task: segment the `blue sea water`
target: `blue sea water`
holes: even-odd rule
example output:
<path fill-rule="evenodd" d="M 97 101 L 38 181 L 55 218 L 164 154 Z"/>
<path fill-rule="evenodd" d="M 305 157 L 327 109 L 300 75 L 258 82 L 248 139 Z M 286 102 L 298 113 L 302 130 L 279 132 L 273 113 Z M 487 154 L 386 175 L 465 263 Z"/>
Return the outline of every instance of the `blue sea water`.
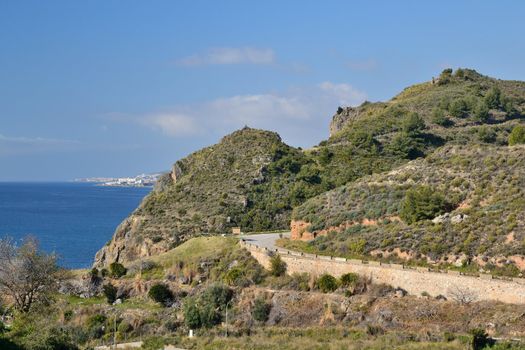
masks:
<path fill-rule="evenodd" d="M 95 254 L 111 237 L 118 224 L 134 210 L 151 188 L 114 187 L 105 187 L 87 183 L 0 183 L 0 237 L 10 236 L 17 240 L 29 235 L 37 237 L 43 250 L 50 252 L 56 252 L 59 256 L 60 265 L 69 268 L 85 268 L 91 266 Z"/>

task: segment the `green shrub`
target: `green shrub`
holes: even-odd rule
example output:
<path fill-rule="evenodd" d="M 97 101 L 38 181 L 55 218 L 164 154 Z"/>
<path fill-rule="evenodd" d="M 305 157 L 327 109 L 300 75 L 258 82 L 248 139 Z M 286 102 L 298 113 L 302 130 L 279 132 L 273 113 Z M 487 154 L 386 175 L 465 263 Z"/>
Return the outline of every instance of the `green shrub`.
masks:
<path fill-rule="evenodd" d="M 148 296 L 153 300 L 165 306 L 170 304 L 173 300 L 174 299 L 174 295 L 167 285 L 161 283 L 157 283 L 151 287 L 148 293 Z"/>
<path fill-rule="evenodd" d="M 423 130 L 425 129 L 425 123 L 423 119 L 417 113 L 413 112 L 407 115 L 403 120 L 402 125 L 402 129 L 405 133 L 410 134 L 418 134 Z"/>
<path fill-rule="evenodd" d="M 340 279 L 341 286 L 346 287 L 348 287 L 355 284 L 358 281 L 359 277 L 360 276 L 354 273 L 346 273 L 341 276 Z"/>
<path fill-rule="evenodd" d="M 451 115 L 457 118 L 462 118 L 466 116 L 467 116 L 469 110 L 466 101 L 463 99 L 456 99 L 451 103 L 449 107 L 449 111 Z"/>
<path fill-rule="evenodd" d="M 286 264 L 281 258 L 279 254 L 276 254 L 271 257 L 270 262 L 270 271 L 271 275 L 276 276 L 276 277 L 284 275 L 286 272 Z"/>
<path fill-rule="evenodd" d="M 220 323 L 222 319 L 221 315 L 218 309 L 213 306 L 214 305 L 208 304 L 199 308 L 199 314 L 201 327 L 210 328 Z"/>
<path fill-rule="evenodd" d="M 154 336 L 152 337 L 146 338 L 143 342 L 141 349 L 148 350 L 160 350 L 164 349 L 164 341 L 162 337 L 158 336 Z"/>
<path fill-rule="evenodd" d="M 493 129 L 483 126 L 478 129 L 477 136 L 479 141 L 487 143 L 492 143 L 496 141 L 497 135 L 495 131 Z"/>
<path fill-rule="evenodd" d="M 474 111 L 474 118 L 477 122 L 482 123 L 486 123 L 489 119 L 490 115 L 489 114 L 489 109 L 485 103 L 481 102 L 479 102 Z"/>
<path fill-rule="evenodd" d="M 508 141 L 509 145 L 524 144 L 525 144 L 525 126 L 520 125 L 516 125 L 512 130 L 509 136 L 509 140 Z"/>
<path fill-rule="evenodd" d="M 442 194 L 427 186 L 420 186 L 415 188 L 414 188 L 407 191 L 401 205 L 400 216 L 408 225 L 421 220 L 431 219 L 447 211 L 450 207 Z"/>
<path fill-rule="evenodd" d="M 324 274 L 318 279 L 317 284 L 319 289 L 324 293 L 332 292 L 336 290 L 338 287 L 338 283 L 336 278 L 329 274 Z"/>
<path fill-rule="evenodd" d="M 214 309 L 218 309 L 225 310 L 226 304 L 232 300 L 233 296 L 233 290 L 226 286 L 219 284 L 214 284 L 206 289 L 201 295 L 200 298 L 201 304 L 206 305 L 212 305 Z"/>
<path fill-rule="evenodd" d="M 196 300 L 194 299 L 188 299 L 186 301 L 183 313 L 184 313 L 184 321 L 187 327 L 191 329 L 196 329 L 201 327 L 201 324 L 200 311 L 196 304 Z"/>
<path fill-rule="evenodd" d="M 435 108 L 432 112 L 432 122 L 438 125 L 445 127 L 451 126 L 453 124 L 451 120 L 450 119 L 446 117 L 445 112 L 440 108 Z"/>
<path fill-rule="evenodd" d="M 424 155 L 423 146 L 418 138 L 412 137 L 411 135 L 404 133 L 398 133 L 393 139 L 389 147 L 392 153 L 402 158 L 407 159 L 415 159 Z"/>
<path fill-rule="evenodd" d="M 253 319 L 259 322 L 266 322 L 268 319 L 271 309 L 271 305 L 264 300 L 264 299 L 260 297 L 255 300 L 253 309 L 252 310 L 252 315 Z"/>
<path fill-rule="evenodd" d="M 501 92 L 499 88 L 496 87 L 492 87 L 487 93 L 484 98 L 485 102 L 488 107 L 489 108 L 493 109 L 497 109 L 500 107 L 501 103 Z"/>
<path fill-rule="evenodd" d="M 103 293 L 106 298 L 106 299 L 109 304 L 113 304 L 116 300 L 117 296 L 117 288 L 111 284 L 109 283 L 103 286 Z"/>
<path fill-rule="evenodd" d="M 119 278 L 125 275 L 127 271 L 127 270 L 122 264 L 117 262 L 114 262 L 110 264 L 110 273 L 112 277 Z"/>

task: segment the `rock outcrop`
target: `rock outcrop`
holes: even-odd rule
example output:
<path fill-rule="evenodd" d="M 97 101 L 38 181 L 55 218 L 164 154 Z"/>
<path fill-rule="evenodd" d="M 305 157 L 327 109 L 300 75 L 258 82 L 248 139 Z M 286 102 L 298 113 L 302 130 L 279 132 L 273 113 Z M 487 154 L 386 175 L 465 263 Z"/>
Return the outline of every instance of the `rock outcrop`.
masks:
<path fill-rule="evenodd" d="M 332 118 L 329 128 L 330 136 L 332 136 L 343 129 L 345 125 L 347 125 L 350 121 L 359 117 L 360 113 L 360 107 L 339 107 L 336 113 Z"/>

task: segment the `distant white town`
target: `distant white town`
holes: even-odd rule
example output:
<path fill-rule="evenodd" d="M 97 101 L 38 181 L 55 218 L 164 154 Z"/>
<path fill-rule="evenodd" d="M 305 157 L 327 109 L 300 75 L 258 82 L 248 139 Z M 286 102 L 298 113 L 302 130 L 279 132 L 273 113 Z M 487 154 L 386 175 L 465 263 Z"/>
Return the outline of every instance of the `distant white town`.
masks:
<path fill-rule="evenodd" d="M 158 179 L 163 173 L 157 173 L 153 174 L 144 174 L 138 175 L 134 177 L 124 177 L 120 178 L 104 177 L 82 178 L 73 180 L 76 182 L 97 183 L 95 184 L 102 186 L 127 187 L 148 187 L 154 185 Z"/>

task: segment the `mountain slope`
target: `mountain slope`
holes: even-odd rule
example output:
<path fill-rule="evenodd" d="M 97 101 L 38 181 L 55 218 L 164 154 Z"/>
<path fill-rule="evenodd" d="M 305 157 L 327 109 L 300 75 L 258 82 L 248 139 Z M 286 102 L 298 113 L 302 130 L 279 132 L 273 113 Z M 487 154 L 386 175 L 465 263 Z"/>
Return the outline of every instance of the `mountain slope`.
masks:
<path fill-rule="evenodd" d="M 429 261 L 451 262 L 455 259 L 467 257 L 477 257 L 480 263 L 489 261 L 491 257 L 510 257 L 521 269 L 525 269 L 523 257 L 525 253 L 525 146 L 504 147 L 503 146 L 444 146 L 426 158 L 416 160 L 389 172 L 366 177 L 316 197 L 295 209 L 293 216 L 293 234 L 295 239 L 319 237 L 310 243 L 320 250 L 340 254 L 396 256 L 407 259 L 423 258 Z M 413 212 L 421 215 L 414 217 Z"/>
<path fill-rule="evenodd" d="M 309 150 L 296 149 L 283 143 L 276 133 L 246 128 L 225 137 L 216 145 L 202 149 L 175 163 L 170 174 L 163 177 L 156 188 L 129 217 L 118 227 L 112 240 L 97 253 L 95 264 L 101 266 L 116 261 L 124 262 L 166 251 L 195 235 L 230 232 L 232 226 L 241 226 L 244 231 L 257 231 L 289 228 L 292 208 L 296 208 L 296 219 L 313 223 L 312 233 L 333 226 L 331 214 L 321 220 L 311 215 L 324 216 L 324 207 L 311 204 L 320 201 L 316 196 L 371 175 L 385 173 L 402 166 L 415 159 L 427 157 L 444 147 L 468 146 L 470 152 L 478 147 L 487 147 L 491 150 L 506 146 L 509 133 L 516 124 L 522 123 L 525 109 L 525 82 L 497 80 L 467 69 L 444 70 L 437 79 L 409 87 L 388 102 L 364 103 L 358 107 L 339 108 L 330 126 L 330 138 Z M 316 208 L 306 214 L 304 208 Z M 304 223 L 298 230 L 303 230 L 309 223 Z"/>

